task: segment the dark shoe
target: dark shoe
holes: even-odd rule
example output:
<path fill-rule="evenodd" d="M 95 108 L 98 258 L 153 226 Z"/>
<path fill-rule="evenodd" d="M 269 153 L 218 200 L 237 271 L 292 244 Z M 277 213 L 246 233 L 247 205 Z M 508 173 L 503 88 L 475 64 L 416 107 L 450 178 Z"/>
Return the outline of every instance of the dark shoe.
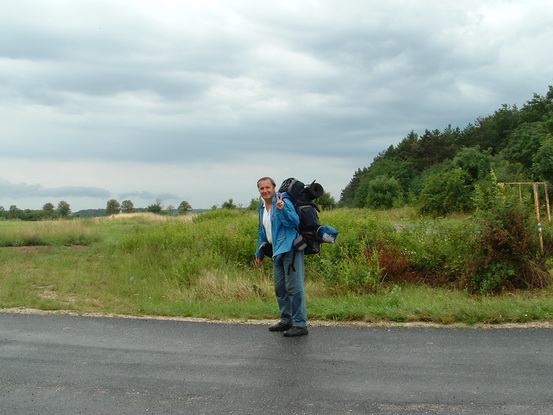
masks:
<path fill-rule="evenodd" d="M 278 323 L 269 327 L 269 331 L 276 332 L 285 331 L 290 329 L 293 327 L 292 324 L 287 324 L 280 322 L 278 322 Z"/>
<path fill-rule="evenodd" d="M 300 327 L 294 326 L 293 327 L 286 331 L 282 334 L 286 337 L 292 337 L 306 335 L 308 334 L 308 329 L 304 327 Z"/>

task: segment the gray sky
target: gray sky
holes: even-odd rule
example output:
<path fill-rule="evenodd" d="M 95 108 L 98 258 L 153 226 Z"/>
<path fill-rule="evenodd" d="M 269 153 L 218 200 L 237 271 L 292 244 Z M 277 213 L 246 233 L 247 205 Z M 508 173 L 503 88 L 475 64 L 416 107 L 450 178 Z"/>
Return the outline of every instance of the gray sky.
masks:
<path fill-rule="evenodd" d="M 291 176 L 307 182 L 317 179 L 337 200 L 356 170 L 369 165 L 377 154 L 400 141 L 412 130 L 422 135 L 425 129 L 462 128 L 506 104 L 523 105 L 535 93 L 544 94 L 553 82 L 553 2 L 544 0 L 346 0 L 295 0 L 279 1 L 247 0 L 18 0 L 3 3 L 0 13 L 0 206 L 39 209 L 47 202 L 67 201 L 73 210 L 105 207 L 108 199 L 133 200 L 135 207 L 145 207 L 160 198 L 165 207 L 187 200 L 194 208 L 208 208 L 228 200 L 245 205 L 258 196 L 255 184 L 260 176 L 271 175 L 278 183 Z"/>

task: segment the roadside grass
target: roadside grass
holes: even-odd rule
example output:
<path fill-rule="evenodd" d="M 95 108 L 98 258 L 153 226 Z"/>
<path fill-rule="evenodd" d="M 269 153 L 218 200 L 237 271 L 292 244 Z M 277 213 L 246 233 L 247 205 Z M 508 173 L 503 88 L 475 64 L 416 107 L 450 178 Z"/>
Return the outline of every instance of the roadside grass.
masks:
<path fill-rule="evenodd" d="M 108 218 L 37 222 L 0 221 L 0 282 L 0 308 L 34 308 L 44 310 L 70 310 L 79 313 L 192 317 L 222 320 L 276 319 L 278 314 L 272 286 L 271 260 L 260 266 L 253 263 L 256 235 L 256 214 L 219 210 L 192 217 L 171 217 L 124 215 Z M 368 291 L 337 289 L 319 272 L 311 272 L 306 279 L 309 319 L 326 321 L 356 321 L 372 323 L 393 322 L 431 322 L 441 324 L 463 323 L 468 325 L 529 322 L 553 320 L 553 290 L 549 288 L 533 291 L 515 291 L 492 296 L 474 296 L 464 291 L 411 283 L 377 283 Z M 415 221 L 414 217 L 402 212 L 374 215 L 366 225 L 360 212 L 350 212 L 361 228 L 367 226 L 373 233 L 382 231 L 377 226 L 393 227 L 400 220 Z M 341 233 L 345 245 L 325 246 L 329 251 L 346 249 L 348 236 Z M 313 268 L 324 269 L 314 261 L 330 262 L 335 254 L 329 253 L 329 259 L 323 258 L 310 261 Z M 341 223 L 338 214 L 333 214 L 331 223 Z"/>
<path fill-rule="evenodd" d="M 480 324 L 525 323 L 533 321 L 553 321 L 553 292 L 549 289 L 538 292 L 523 292 L 507 295 L 480 297 L 472 296 L 464 292 L 431 287 L 408 285 L 396 285 L 383 290 L 380 294 L 360 296 L 347 296 L 336 298 L 316 298 L 309 303 L 312 310 L 316 309 L 313 318 L 323 320 L 380 322 L 392 321 L 400 323 L 415 322 L 430 322 L 440 324 L 450 324 L 461 323 L 471 325 Z"/>
<path fill-rule="evenodd" d="M 5 247 L 51 245 L 88 245 L 99 240 L 100 236 L 98 232 L 98 228 L 92 220 L 62 220 L 33 222 L 17 221 L 0 221 L 0 227 L 1 231 L 0 236 L 0 247 Z"/>

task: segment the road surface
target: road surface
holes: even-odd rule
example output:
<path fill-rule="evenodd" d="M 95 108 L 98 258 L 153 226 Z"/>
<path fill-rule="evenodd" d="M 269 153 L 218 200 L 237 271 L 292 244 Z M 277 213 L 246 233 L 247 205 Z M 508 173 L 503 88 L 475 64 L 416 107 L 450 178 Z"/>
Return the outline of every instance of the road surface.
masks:
<path fill-rule="evenodd" d="M 553 330 L 545 328 L 482 329 L 450 328 L 354 327 L 312 327 L 309 336 L 290 338 L 269 332 L 266 325 L 206 323 L 160 320 L 0 313 L 0 415 L 149 414 L 531 414 L 553 414 Z"/>

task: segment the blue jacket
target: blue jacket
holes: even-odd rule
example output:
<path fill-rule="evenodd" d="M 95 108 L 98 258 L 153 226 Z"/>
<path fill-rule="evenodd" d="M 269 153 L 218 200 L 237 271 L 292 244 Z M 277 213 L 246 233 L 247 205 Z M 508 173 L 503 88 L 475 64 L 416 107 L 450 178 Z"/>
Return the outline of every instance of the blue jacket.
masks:
<path fill-rule="evenodd" d="M 281 211 L 276 208 L 276 192 L 272 199 L 271 222 L 271 227 L 273 243 L 273 258 L 277 255 L 291 251 L 293 248 L 293 242 L 298 235 L 299 219 L 293 204 L 286 193 L 284 193 L 284 206 Z M 260 245 L 264 242 L 268 242 L 266 233 L 262 222 L 264 205 L 262 204 L 258 208 L 259 218 L 259 225 L 257 249 L 255 255 L 261 259 L 265 256 L 260 250 Z"/>

